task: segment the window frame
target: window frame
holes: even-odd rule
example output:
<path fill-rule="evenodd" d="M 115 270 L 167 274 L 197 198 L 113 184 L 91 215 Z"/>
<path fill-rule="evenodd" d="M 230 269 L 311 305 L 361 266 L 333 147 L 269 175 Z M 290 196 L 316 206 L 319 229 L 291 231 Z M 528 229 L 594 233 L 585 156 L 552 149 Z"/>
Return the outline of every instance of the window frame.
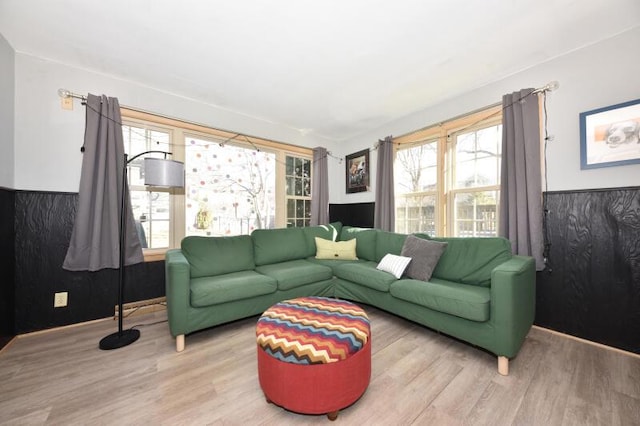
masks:
<path fill-rule="evenodd" d="M 432 125 L 401 136 L 394 139 L 394 160 L 398 151 L 425 143 L 430 143 L 437 140 L 437 154 L 438 158 L 436 190 L 435 236 L 455 236 L 454 198 L 456 193 L 494 190 L 498 192 L 497 208 L 499 209 L 500 191 L 499 184 L 488 189 L 484 187 L 456 188 L 453 181 L 455 176 L 455 145 L 457 135 L 496 125 L 502 123 L 502 104 L 498 104 Z"/>
<path fill-rule="evenodd" d="M 124 107 L 120 107 L 122 124 L 154 129 L 160 131 L 172 131 L 170 136 L 172 159 L 181 162 L 185 162 L 185 152 L 186 138 L 190 136 L 212 140 L 214 144 L 223 141 L 227 144 L 256 147 L 258 149 L 276 153 L 276 186 L 275 190 L 276 204 L 276 215 L 275 228 L 282 228 L 286 226 L 285 156 L 289 155 L 309 159 L 313 165 L 313 149 L 276 141 L 252 136 L 241 133 L 218 129 L 200 124 Z M 182 239 L 186 234 L 185 194 L 182 188 L 171 190 L 170 201 L 170 247 L 166 249 L 143 249 L 145 261 L 164 260 L 165 253 L 169 249 L 178 247 Z"/>

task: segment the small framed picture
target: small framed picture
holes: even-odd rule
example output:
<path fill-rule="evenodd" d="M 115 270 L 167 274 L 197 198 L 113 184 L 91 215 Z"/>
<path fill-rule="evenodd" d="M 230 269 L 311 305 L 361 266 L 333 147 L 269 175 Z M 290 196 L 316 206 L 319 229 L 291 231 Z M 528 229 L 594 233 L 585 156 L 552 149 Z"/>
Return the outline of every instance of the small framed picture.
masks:
<path fill-rule="evenodd" d="M 588 169 L 640 163 L 640 99 L 630 101 L 585 112 L 579 114 L 580 126 L 581 160 L 581 169 Z"/>
<path fill-rule="evenodd" d="M 346 156 L 346 193 L 354 193 L 368 191 L 369 189 L 369 148 Z"/>

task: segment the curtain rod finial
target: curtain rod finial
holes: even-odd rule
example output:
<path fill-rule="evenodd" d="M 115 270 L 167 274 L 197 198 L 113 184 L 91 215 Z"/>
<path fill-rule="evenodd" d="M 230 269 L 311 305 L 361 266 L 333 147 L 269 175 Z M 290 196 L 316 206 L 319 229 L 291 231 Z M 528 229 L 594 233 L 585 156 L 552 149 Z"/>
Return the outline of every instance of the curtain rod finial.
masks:
<path fill-rule="evenodd" d="M 551 81 L 546 85 L 546 89 L 549 91 L 554 91 L 558 89 L 559 87 L 559 82 L 557 81 Z"/>
<path fill-rule="evenodd" d="M 69 90 L 60 88 L 59 90 L 58 88 L 58 93 L 59 97 L 64 98 L 68 98 L 71 96 L 71 92 Z"/>

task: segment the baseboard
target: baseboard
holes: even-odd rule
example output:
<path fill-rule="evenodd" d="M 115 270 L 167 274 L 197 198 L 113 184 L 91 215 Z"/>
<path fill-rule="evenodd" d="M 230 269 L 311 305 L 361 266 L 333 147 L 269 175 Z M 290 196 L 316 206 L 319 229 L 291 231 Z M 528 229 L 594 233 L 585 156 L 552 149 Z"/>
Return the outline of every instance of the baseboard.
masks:
<path fill-rule="evenodd" d="M 146 314 L 159 311 L 166 310 L 166 297 L 158 297 L 160 298 L 148 299 L 148 300 L 132 302 L 123 304 L 123 318 Z M 119 310 L 117 304 L 114 308 L 114 320 L 118 320 Z"/>
<path fill-rule="evenodd" d="M 577 341 L 597 347 L 619 353 L 625 355 L 640 359 L 640 354 L 635 353 L 603 344 L 592 341 L 571 335 L 535 325 L 533 325 L 533 328 L 573 340 Z"/>

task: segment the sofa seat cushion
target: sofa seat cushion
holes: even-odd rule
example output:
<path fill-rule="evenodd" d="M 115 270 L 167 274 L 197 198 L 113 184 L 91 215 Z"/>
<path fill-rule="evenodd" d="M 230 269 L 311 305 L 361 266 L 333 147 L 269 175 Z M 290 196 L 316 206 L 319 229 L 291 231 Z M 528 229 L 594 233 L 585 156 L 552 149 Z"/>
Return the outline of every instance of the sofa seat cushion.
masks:
<path fill-rule="evenodd" d="M 463 284 L 433 278 L 428 282 L 410 279 L 399 280 L 391 285 L 390 292 L 394 297 L 444 313 L 453 315 L 473 321 L 482 322 L 489 320 L 490 312 L 490 288 Z"/>
<path fill-rule="evenodd" d="M 335 275 L 335 269 L 340 266 L 346 264 L 362 263 L 366 263 L 368 261 L 360 260 L 351 260 L 329 259 L 317 259 L 315 256 L 305 259 L 309 262 L 330 267 Z"/>
<path fill-rule="evenodd" d="M 202 307 L 230 302 L 237 300 L 246 299 L 272 293 L 277 290 L 277 284 L 276 279 L 251 271 L 238 272 L 215 276 L 204 277 L 191 279 L 190 283 L 191 299 L 191 306 L 196 307 Z"/>
<path fill-rule="evenodd" d="M 334 269 L 335 275 L 339 278 L 364 286 L 383 292 L 389 292 L 389 286 L 397 280 L 392 274 L 376 269 L 378 263 L 374 262 L 353 262 L 351 263 L 346 263 L 337 267 Z"/>
<path fill-rule="evenodd" d="M 330 267 L 312 263 L 303 259 L 256 267 L 255 271 L 277 280 L 277 286 L 279 290 L 286 290 L 321 281 L 333 278 L 333 272 Z"/>

